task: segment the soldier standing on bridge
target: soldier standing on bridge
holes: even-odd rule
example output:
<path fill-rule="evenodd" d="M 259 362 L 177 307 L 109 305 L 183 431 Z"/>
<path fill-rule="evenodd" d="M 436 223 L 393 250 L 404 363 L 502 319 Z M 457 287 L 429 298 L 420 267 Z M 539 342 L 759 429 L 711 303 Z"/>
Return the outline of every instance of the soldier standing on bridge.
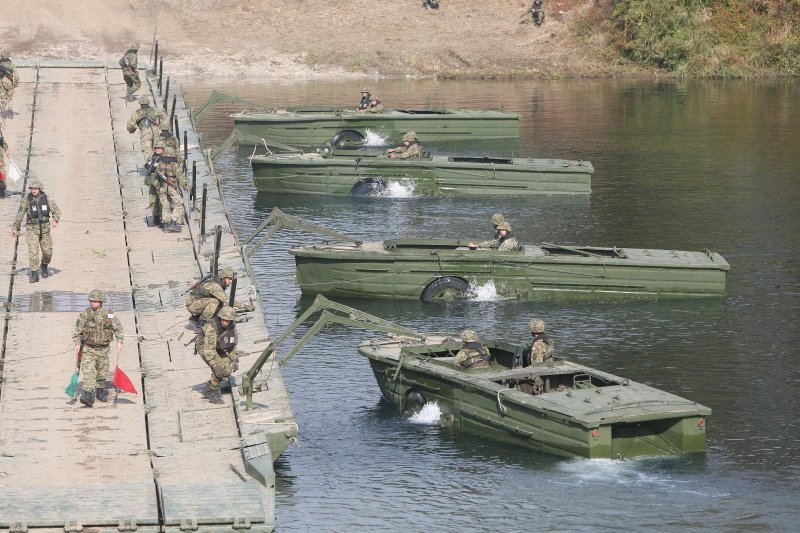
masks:
<path fill-rule="evenodd" d="M 122 68 L 124 80 L 127 86 L 126 99 L 131 102 L 135 97 L 132 95 L 139 89 L 141 85 L 137 68 L 139 44 L 133 43 L 120 59 L 119 64 Z"/>
<path fill-rule="evenodd" d="M 159 158 L 154 173 L 161 177 L 157 178 L 158 195 L 164 231 L 182 233 L 182 224 L 184 211 L 182 190 L 187 189 L 187 183 L 173 149 L 166 149 L 164 155 Z M 160 138 L 155 143 L 163 142 Z"/>
<path fill-rule="evenodd" d="M 14 89 L 19 85 L 19 78 L 14 65 L 10 58 L 10 52 L 4 49 L 0 54 L 0 118 L 13 118 L 14 114 L 11 105 L 11 101 L 14 93 Z"/>
<path fill-rule="evenodd" d="M 128 132 L 133 133 L 139 128 L 141 149 L 145 162 L 148 161 L 153 153 L 153 140 L 160 136 L 161 129 L 160 124 L 169 124 L 169 118 L 163 110 L 157 107 L 150 107 L 150 98 L 147 96 L 142 96 L 139 100 L 140 108 L 132 114 L 127 123 L 127 128 Z"/>
<path fill-rule="evenodd" d="M 221 381 L 227 378 L 238 369 L 238 354 L 236 350 L 237 341 L 235 320 L 237 315 L 234 309 L 226 305 L 220 310 L 218 315 L 209 322 L 203 325 L 196 341 L 196 351 L 211 369 L 211 375 L 203 395 L 212 403 L 219 404 L 223 403 L 219 390 Z"/>
<path fill-rule="evenodd" d="M 57 226 L 61 213 L 55 202 L 48 198 L 42 189 L 42 183 L 35 181 L 28 186 L 30 192 L 24 196 L 13 224 L 12 237 L 16 237 L 21 228 L 22 219 L 26 217 L 26 239 L 28 250 L 30 270 L 29 275 L 29 282 L 34 283 L 39 281 L 39 268 L 44 279 L 49 276 L 48 266 L 51 260 L 53 252 L 53 244 L 51 236 L 51 229 Z M 41 264 L 40 261 L 40 249 L 41 251 Z"/>
<path fill-rule="evenodd" d="M 112 310 L 103 308 L 103 304 L 106 300 L 105 294 L 99 290 L 93 290 L 88 296 L 90 307 L 81 312 L 76 322 L 73 337 L 75 343 L 76 365 L 83 376 L 82 393 L 80 397 L 80 402 L 85 405 L 91 407 L 96 399 L 102 402 L 106 402 L 108 398 L 106 388 L 109 371 L 109 348 L 112 341 L 116 337 L 118 353 L 123 349 L 124 329 Z"/>
<path fill-rule="evenodd" d="M 0 198 L 6 198 L 7 178 L 7 174 L 5 162 L 7 156 L 10 156 L 9 147 L 3 136 L 2 131 L 0 131 Z"/>

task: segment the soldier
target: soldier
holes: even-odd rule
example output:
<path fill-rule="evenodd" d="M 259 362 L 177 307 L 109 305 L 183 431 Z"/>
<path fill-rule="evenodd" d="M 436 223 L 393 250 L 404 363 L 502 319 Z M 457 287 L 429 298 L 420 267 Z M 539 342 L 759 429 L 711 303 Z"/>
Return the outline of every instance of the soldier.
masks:
<path fill-rule="evenodd" d="M 391 158 L 399 158 L 403 159 L 408 158 L 421 158 L 423 153 L 423 148 L 414 131 L 409 131 L 402 137 L 403 146 L 386 150 L 387 155 Z"/>
<path fill-rule="evenodd" d="M 498 251 L 502 252 L 509 251 L 519 250 L 521 247 L 518 241 L 511 233 L 511 227 L 508 222 L 502 221 L 497 227 L 498 232 L 500 233 Z"/>
<path fill-rule="evenodd" d="M 545 323 L 539 319 L 532 319 L 528 326 L 533 338 L 530 348 L 530 364 L 540 363 L 552 360 L 554 356 L 555 348 L 554 343 L 545 332 Z"/>
<path fill-rule="evenodd" d="M 29 263 L 30 267 L 29 278 L 30 283 L 39 282 L 39 273 L 37 269 L 41 269 L 42 279 L 49 276 L 48 266 L 51 260 L 53 252 L 53 244 L 51 236 L 51 229 L 56 227 L 60 218 L 60 211 L 55 202 L 48 198 L 42 189 L 42 183 L 35 181 L 28 186 L 30 192 L 24 196 L 13 224 L 12 237 L 16 237 L 21 228 L 22 219 L 26 216 L 26 240 L 28 247 Z M 41 250 L 41 265 L 40 262 L 40 248 Z"/>
<path fill-rule="evenodd" d="M 384 106 L 378 99 L 373 97 L 369 102 L 369 106 L 366 110 L 366 112 L 375 113 L 380 112 L 384 110 Z"/>
<path fill-rule="evenodd" d="M 488 349 L 480 344 L 477 333 L 474 330 L 468 329 L 463 331 L 461 336 L 463 343 L 461 350 L 456 355 L 454 362 L 455 364 L 465 368 L 482 368 L 490 366 L 490 355 Z"/>
<path fill-rule="evenodd" d="M 540 26 L 543 22 L 545 17 L 543 5 L 543 0 L 533 0 L 530 10 L 531 16 L 533 21 L 535 25 Z"/>
<path fill-rule="evenodd" d="M 150 98 L 147 96 L 143 96 L 139 99 L 140 105 L 140 109 L 135 111 L 128 120 L 127 125 L 128 132 L 133 133 L 139 128 L 141 149 L 146 163 L 153 153 L 153 140 L 160 135 L 161 130 L 160 125 L 169 123 L 169 119 L 165 112 L 159 108 L 150 106 Z"/>
<path fill-rule="evenodd" d="M 141 84 L 139 77 L 137 66 L 138 60 L 137 55 L 139 47 L 139 43 L 133 43 L 120 59 L 119 64 L 122 68 L 124 80 L 127 86 L 126 100 L 130 101 L 134 100 L 134 93 L 140 88 Z"/>
<path fill-rule="evenodd" d="M 90 307 L 81 312 L 76 322 L 73 337 L 75 343 L 76 365 L 83 376 L 82 393 L 80 397 L 80 402 L 85 405 L 91 407 L 96 399 L 102 402 L 106 402 L 108 398 L 106 388 L 109 371 L 109 346 L 116 337 L 118 353 L 122 350 L 124 333 L 122 325 L 112 310 L 104 309 L 103 304 L 106 300 L 105 294 L 99 290 L 93 290 L 88 296 Z"/>
<path fill-rule="evenodd" d="M 187 184 L 179 163 L 172 149 L 164 150 L 164 155 L 159 157 L 153 173 L 157 175 L 158 199 L 164 231 L 182 233 L 182 224 L 184 211 L 182 190 L 187 189 Z M 157 143 L 162 142 L 158 139 Z"/>
<path fill-rule="evenodd" d="M 361 98 L 358 107 L 357 111 L 363 111 L 369 107 L 370 99 L 371 101 L 371 96 L 367 87 L 362 87 L 361 92 Z"/>
<path fill-rule="evenodd" d="M 192 288 L 185 306 L 191 315 L 191 320 L 209 322 L 217 313 L 222 306 L 227 305 L 229 298 L 225 291 L 232 284 L 235 274 L 232 268 L 224 268 L 219 270 L 217 279 L 209 277 L 203 279 Z M 250 311 L 254 309 L 252 305 L 240 302 L 234 302 L 237 308 Z"/>
<path fill-rule="evenodd" d="M 495 231 L 493 239 L 476 243 L 470 242 L 468 245 L 469 248 L 474 250 L 479 248 L 484 249 L 497 249 L 499 246 L 500 233 L 497 228 L 500 223 L 505 222 L 504 215 L 500 213 L 494 213 L 491 217 L 491 223 Z"/>
<path fill-rule="evenodd" d="M 161 227 L 162 223 L 162 210 L 159 198 L 160 181 L 155 172 L 158 167 L 159 161 L 164 155 L 164 141 L 160 138 L 153 140 L 153 148 L 154 152 L 150 159 L 145 165 L 147 173 L 144 180 L 144 184 L 149 187 L 148 198 L 148 208 L 151 209 L 153 222 L 156 227 Z"/>
<path fill-rule="evenodd" d="M 14 89 L 19 85 L 19 78 L 14 65 L 10 58 L 10 52 L 4 49 L 0 54 L 0 118 L 13 118 L 14 114 L 11 105 L 11 101 L 14 93 Z"/>
<path fill-rule="evenodd" d="M 164 147 L 174 150 L 174 155 L 181 166 L 183 166 L 184 157 L 179 145 L 179 140 L 169 129 L 170 125 L 167 123 L 162 123 L 160 127 L 161 128 L 160 137 L 164 143 Z"/>
<path fill-rule="evenodd" d="M 5 161 L 6 157 L 10 157 L 10 149 L 3 136 L 2 131 L 0 131 L 0 198 L 6 198 L 7 181 L 7 177 L 5 165 Z"/>
<path fill-rule="evenodd" d="M 196 341 L 196 351 L 211 369 L 211 375 L 203 395 L 212 403 L 219 404 L 223 403 L 219 390 L 221 381 L 227 378 L 238 369 L 238 353 L 236 349 L 237 342 L 235 321 L 236 313 L 234 309 L 226 305 L 220 310 L 218 315 L 209 322 L 203 325 Z"/>

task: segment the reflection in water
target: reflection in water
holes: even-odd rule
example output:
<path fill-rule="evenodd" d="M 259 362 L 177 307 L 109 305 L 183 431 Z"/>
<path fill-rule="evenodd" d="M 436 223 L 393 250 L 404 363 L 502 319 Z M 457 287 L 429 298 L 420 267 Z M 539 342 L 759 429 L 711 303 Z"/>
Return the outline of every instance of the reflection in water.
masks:
<path fill-rule="evenodd" d="M 230 152 L 217 164 L 239 234 L 247 234 L 275 207 L 360 239 L 442 236 L 485 240 L 490 235 L 489 216 L 502 211 L 521 241 L 718 251 L 731 263 L 727 298 L 627 301 L 493 300 L 438 303 L 348 300 L 342 302 L 419 331 L 458 332 L 468 327 L 500 340 L 528 342 L 527 321 L 534 316 L 543 318 L 563 357 L 658 387 L 712 407 L 706 456 L 613 462 L 576 461 L 532 453 L 435 424 L 413 424 L 382 400 L 368 363 L 355 349 L 358 341 L 378 335 L 335 325 L 322 331 L 283 369 L 300 428 L 301 447 L 290 449 L 279 462 L 277 514 L 280 529 L 307 530 L 325 523 L 332 530 L 397 529 L 401 524 L 432 531 L 633 528 L 793 529 L 798 513 L 800 437 L 797 346 L 800 317 L 800 218 L 800 181 L 796 163 L 800 150 L 800 85 L 795 80 L 682 82 L 596 81 L 456 82 L 381 80 L 380 94 L 389 107 L 504 108 L 522 114 L 520 145 L 462 144 L 455 149 L 484 155 L 516 155 L 591 160 L 596 167 L 591 197 L 483 198 L 349 198 L 255 195 L 249 168 L 241 153 Z M 320 242 L 317 236 L 290 230 L 278 234 L 252 260 L 269 306 L 268 324 L 275 337 L 311 302 L 296 290 L 290 246 Z M 278 83 L 221 89 L 282 107 L 301 103 L 348 103 L 354 84 L 314 81 L 290 86 Z M 206 120 L 207 140 L 224 139 L 231 122 L 220 111 Z M 207 88 L 188 88 L 187 100 L 193 106 L 205 99 Z"/>
<path fill-rule="evenodd" d="M 63 312 L 82 311 L 88 307 L 87 293 L 77 293 L 61 291 L 43 291 L 26 294 L 15 294 L 13 300 L 13 309 L 19 312 Z M 107 300 L 104 307 L 120 311 L 128 311 L 133 309 L 133 305 L 130 292 L 106 292 Z"/>

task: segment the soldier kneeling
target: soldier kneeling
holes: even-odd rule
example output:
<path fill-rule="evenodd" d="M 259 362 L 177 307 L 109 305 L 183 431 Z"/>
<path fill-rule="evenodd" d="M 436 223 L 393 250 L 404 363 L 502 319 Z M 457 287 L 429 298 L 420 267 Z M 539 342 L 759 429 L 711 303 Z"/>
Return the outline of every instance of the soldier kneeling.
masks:
<path fill-rule="evenodd" d="M 196 342 L 196 351 L 211 369 L 211 376 L 206 385 L 204 395 L 211 403 L 220 404 L 224 403 L 220 394 L 220 382 L 228 377 L 238 369 L 238 355 L 236 351 L 237 340 L 235 319 L 237 314 L 234 309 L 228 306 L 224 306 L 213 320 L 203 326 Z"/>

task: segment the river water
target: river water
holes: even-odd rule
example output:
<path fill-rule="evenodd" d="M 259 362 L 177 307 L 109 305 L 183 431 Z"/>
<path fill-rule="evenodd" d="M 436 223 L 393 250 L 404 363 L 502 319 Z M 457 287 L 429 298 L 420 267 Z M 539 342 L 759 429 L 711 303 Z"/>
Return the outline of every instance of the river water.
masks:
<path fill-rule="evenodd" d="M 561 356 L 681 395 L 714 409 L 708 421 L 708 451 L 704 456 L 616 461 L 569 460 L 534 453 L 439 427 L 434 416 L 408 420 L 383 401 L 367 362 L 354 347 L 370 333 L 338 326 L 323 329 L 283 371 L 300 429 L 300 447 L 292 448 L 276 463 L 278 476 L 276 511 L 279 530 L 516 531 L 546 529 L 796 529 L 800 514 L 800 359 L 798 355 L 800 312 L 800 170 L 800 84 L 794 81 L 656 81 L 452 82 L 390 80 L 369 85 L 388 107 L 502 107 L 522 115 L 520 144 L 459 150 L 591 160 L 596 169 L 589 198 L 422 198 L 400 189 L 393 197 L 349 198 L 256 195 L 244 150 L 228 152 L 217 165 L 239 234 L 245 236 L 275 207 L 366 241 L 399 236 L 488 236 L 490 214 L 503 211 L 521 241 L 718 251 L 731 263 L 727 297 L 716 299 L 609 301 L 503 301 L 492 297 L 491 287 L 484 287 L 480 301 L 440 304 L 363 300 L 343 302 L 420 331 L 477 329 L 480 335 L 527 343 L 530 317 L 544 318 Z M 321 240 L 315 236 L 287 229 L 252 258 L 275 337 L 311 302 L 296 289 L 289 246 Z M 324 82 L 216 86 L 221 90 L 279 107 L 307 103 L 356 105 L 360 83 Z M 236 107 L 221 107 L 200 125 L 207 143 L 219 142 L 232 128 L 224 113 Z M 213 87 L 193 83 L 183 88 L 190 106 L 198 108 Z"/>

